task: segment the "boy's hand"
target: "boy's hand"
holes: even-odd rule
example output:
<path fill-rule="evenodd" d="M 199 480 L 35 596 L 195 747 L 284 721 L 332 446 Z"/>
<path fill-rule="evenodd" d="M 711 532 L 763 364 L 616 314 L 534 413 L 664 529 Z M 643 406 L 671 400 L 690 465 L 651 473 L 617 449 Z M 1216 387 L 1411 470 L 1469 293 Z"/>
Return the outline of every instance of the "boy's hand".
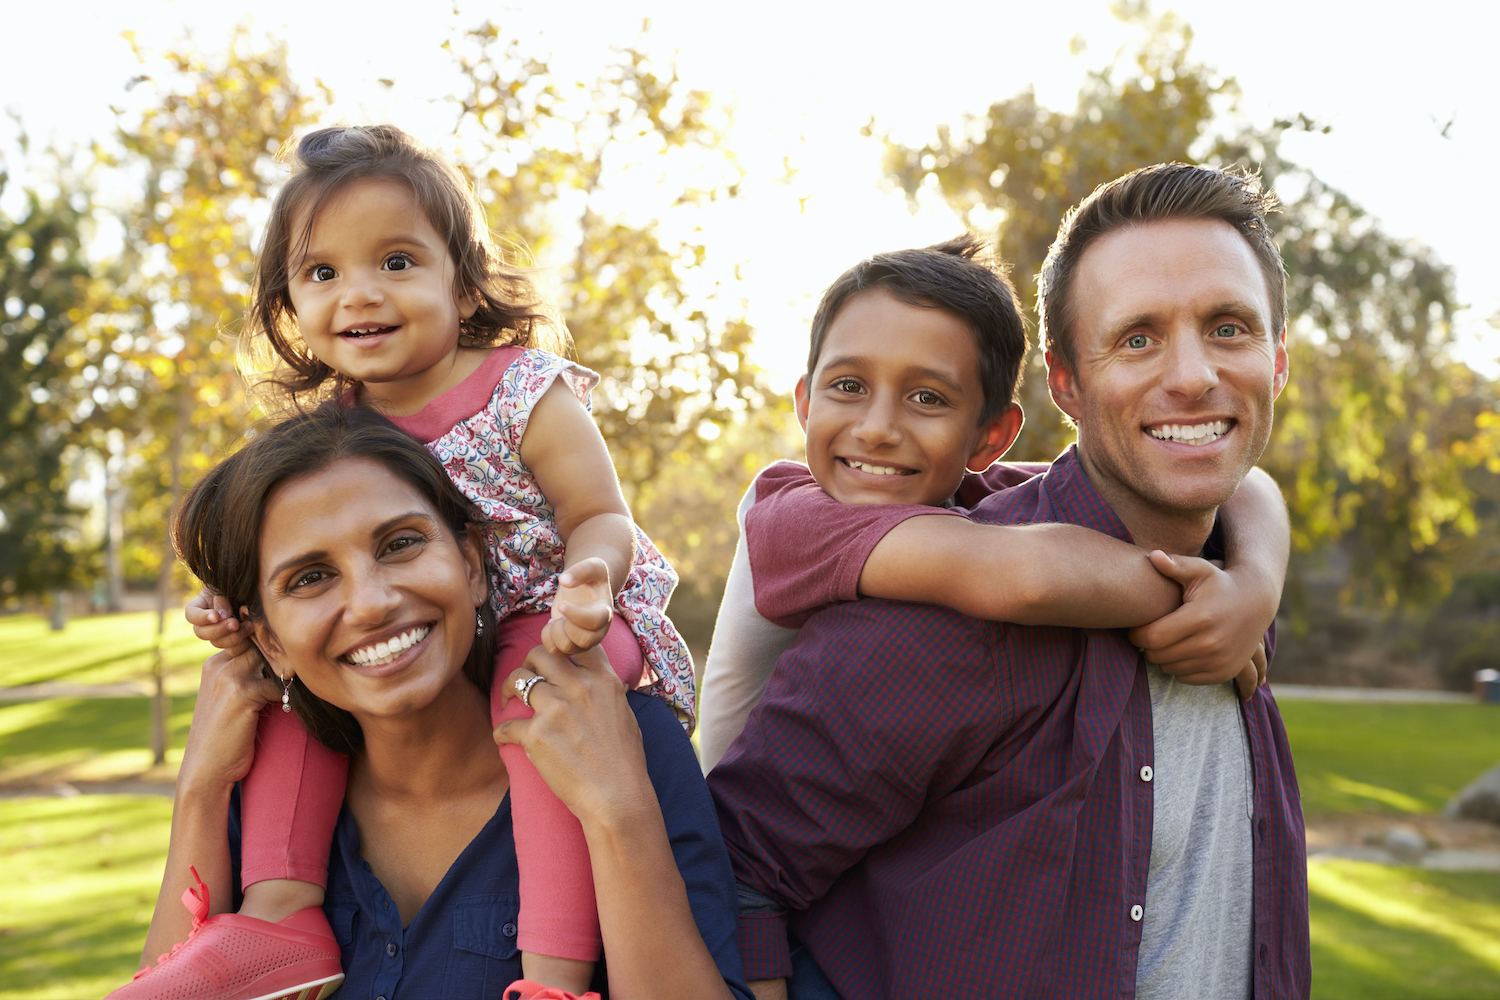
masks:
<path fill-rule="evenodd" d="M 547 651 L 556 655 L 569 656 L 597 646 L 608 631 L 613 613 L 613 594 L 607 564 L 600 558 L 588 558 L 560 574 L 557 597 L 553 601 L 550 620 L 542 632 L 542 642 Z"/>
<path fill-rule="evenodd" d="M 1231 575 L 1206 560 L 1183 556 L 1170 556 L 1158 550 L 1149 554 L 1154 568 L 1183 587 L 1183 605 L 1177 610 L 1151 624 L 1130 631 L 1130 640 L 1145 652 L 1147 660 L 1184 683 L 1203 685 L 1222 683 L 1245 675 L 1240 685 L 1242 697 L 1249 697 L 1244 690 L 1254 667 L 1257 685 L 1263 676 L 1265 658 L 1262 643 L 1266 624 L 1247 611 L 1245 600 Z"/>
<path fill-rule="evenodd" d="M 254 627 L 249 623 L 243 623 L 234 617 L 225 597 L 205 587 L 184 609 L 186 619 L 192 625 L 195 636 L 237 656 L 243 654 L 251 644 L 249 639 Z"/>

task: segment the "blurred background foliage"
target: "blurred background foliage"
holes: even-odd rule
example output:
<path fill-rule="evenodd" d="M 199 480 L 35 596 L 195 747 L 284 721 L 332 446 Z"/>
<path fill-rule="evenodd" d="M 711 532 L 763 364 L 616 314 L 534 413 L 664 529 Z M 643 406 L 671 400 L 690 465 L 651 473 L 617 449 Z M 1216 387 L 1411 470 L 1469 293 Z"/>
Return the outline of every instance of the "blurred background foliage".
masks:
<path fill-rule="evenodd" d="M 936 123 L 931 142 L 910 146 L 885 135 L 888 182 L 914 197 L 935 192 L 975 231 L 993 240 L 1034 316 L 1034 277 L 1064 213 L 1099 184 L 1146 163 L 1175 160 L 1257 169 L 1285 204 L 1274 224 L 1288 266 L 1292 380 L 1277 405 L 1277 430 L 1263 464 L 1281 483 L 1291 508 L 1296 552 L 1285 607 L 1294 635 L 1283 644 L 1278 676 L 1334 683 L 1462 684 L 1473 668 L 1500 665 L 1500 426 L 1496 383 L 1455 358 L 1451 318 L 1458 307 L 1452 273 L 1423 244 L 1391 238 L 1360 206 L 1281 154 L 1283 134 L 1327 127 L 1306 115 L 1256 128 L 1241 113 L 1235 79 L 1195 59 L 1189 25 L 1126 2 L 1115 13 L 1138 27 L 1138 41 L 1089 78 L 1072 110 L 1050 110 L 1025 91 L 960 122 Z M 181 594 L 192 582 L 164 575 L 165 522 L 173 500 L 261 417 L 234 363 L 257 228 L 279 177 L 275 156 L 283 141 L 316 125 L 330 95 L 290 78 L 284 47 L 257 45 L 242 31 L 226 52 L 143 52 L 139 86 L 155 95 L 145 113 L 120 113 L 117 136 L 93 150 L 29 150 L 22 211 L 0 218 L 0 405 L 0 597 L 13 607 L 59 588 L 97 590 L 112 607 L 127 584 Z M 702 214 L 737 197 L 745 174 L 728 140 L 732 109 L 685 85 L 643 32 L 592 79 L 565 79 L 501 25 L 485 22 L 447 43 L 465 83 L 450 99 L 452 148 L 519 263 L 542 259 L 578 358 L 603 376 L 594 409 L 638 519 L 680 568 L 684 582 L 671 610 L 698 651 L 704 650 L 735 540 L 733 506 L 760 465 L 799 452 L 789 408 L 752 361 L 745 303 L 731 279 L 734 248 L 708 245 Z M 1050 459 L 1072 438 L 1046 396 L 1043 361 L 1034 351 L 1022 391 L 1028 424 L 1011 458 Z M 104 478 L 104 511 L 84 510 L 75 484 L 87 475 Z M 95 196 L 104 175 L 136 193 L 122 209 Z"/>

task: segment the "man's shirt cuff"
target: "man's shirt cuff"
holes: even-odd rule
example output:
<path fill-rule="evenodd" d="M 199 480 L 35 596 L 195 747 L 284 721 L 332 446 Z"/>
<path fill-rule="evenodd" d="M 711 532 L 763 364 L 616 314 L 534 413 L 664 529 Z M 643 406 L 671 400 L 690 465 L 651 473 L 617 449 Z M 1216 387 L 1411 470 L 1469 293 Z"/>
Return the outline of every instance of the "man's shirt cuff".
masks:
<path fill-rule="evenodd" d="M 738 924 L 738 942 L 747 980 L 774 979 L 792 975 L 785 915 L 769 910 L 757 910 L 740 913 Z"/>

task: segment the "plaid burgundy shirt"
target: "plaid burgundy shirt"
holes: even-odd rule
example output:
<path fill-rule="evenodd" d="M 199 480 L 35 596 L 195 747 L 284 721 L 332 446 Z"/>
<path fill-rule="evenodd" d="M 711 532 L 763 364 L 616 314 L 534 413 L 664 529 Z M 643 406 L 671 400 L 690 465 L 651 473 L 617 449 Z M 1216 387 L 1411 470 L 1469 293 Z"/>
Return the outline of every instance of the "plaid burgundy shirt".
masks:
<path fill-rule="evenodd" d="M 738 881 L 788 908 L 791 927 L 844 997 L 1133 997 L 1141 923 L 1151 845 L 1152 793 L 1140 770 L 1153 759 L 1150 700 L 1143 662 L 1122 632 L 986 623 L 934 606 L 861 599 L 818 612 L 780 662 L 760 704 L 709 780 Z M 1310 979 L 1305 843 L 1299 793 L 1282 720 L 1270 692 L 1263 687 L 1244 707 L 1254 767 L 1254 997 L 1307 998 Z M 986 523 L 1073 522 L 1128 541 L 1128 531 L 1089 482 L 1071 448 L 1041 477 L 984 501 L 971 516 Z M 762 911 L 740 915 L 740 947 L 749 980 L 789 975 L 786 916 Z"/>

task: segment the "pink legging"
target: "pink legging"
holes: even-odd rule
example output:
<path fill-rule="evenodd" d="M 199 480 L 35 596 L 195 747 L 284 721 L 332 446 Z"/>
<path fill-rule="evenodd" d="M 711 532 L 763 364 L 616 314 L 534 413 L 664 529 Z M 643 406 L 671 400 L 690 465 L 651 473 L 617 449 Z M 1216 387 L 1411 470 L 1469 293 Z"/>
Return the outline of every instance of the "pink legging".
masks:
<path fill-rule="evenodd" d="M 263 711 L 258 728 L 255 760 L 242 785 L 242 886 L 272 878 L 295 879 L 327 887 L 326 865 L 347 779 L 347 759 L 313 740 L 295 717 L 273 704 Z M 522 951 L 595 962 L 603 952 L 587 846 L 579 822 L 549 789 L 518 745 L 505 745 L 499 751 L 508 771 L 521 900 L 517 944 Z M 516 697 L 501 711 L 501 689 L 507 677 L 539 642 L 548 614 L 518 614 L 501 623 L 492 696 L 492 722 L 533 715 Z M 616 615 L 602 644 L 612 666 L 629 688 L 637 685 L 643 669 L 642 651 L 628 626 Z"/>

